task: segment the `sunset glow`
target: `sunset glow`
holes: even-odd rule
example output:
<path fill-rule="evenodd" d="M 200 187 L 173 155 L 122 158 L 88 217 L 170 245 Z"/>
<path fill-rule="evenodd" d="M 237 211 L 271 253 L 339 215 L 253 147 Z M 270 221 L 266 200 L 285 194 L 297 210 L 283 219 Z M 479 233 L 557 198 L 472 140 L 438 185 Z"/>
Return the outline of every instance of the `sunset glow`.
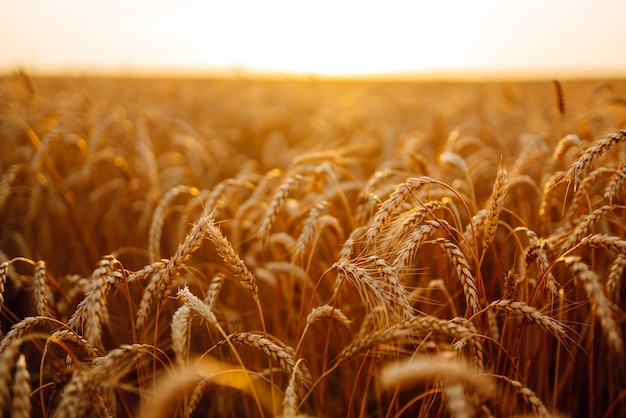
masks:
<path fill-rule="evenodd" d="M 357 75 L 419 73 L 425 74 L 504 73 L 559 75 L 626 74 L 626 39 L 615 22 L 616 16 L 626 16 L 626 3 L 615 0 L 597 2 L 581 1 L 572 7 L 568 1 L 474 2 L 449 0 L 440 2 L 340 2 L 322 1 L 311 3 L 280 1 L 185 2 L 178 4 L 163 1 L 109 2 L 99 4 L 70 0 L 56 2 L 25 0 L 20 2 L 4 2 L 0 9 L 0 71 L 7 72 L 20 68 L 36 72 L 79 72 L 84 71 L 126 74 L 142 73 L 267 72 L 330 75 Z"/>

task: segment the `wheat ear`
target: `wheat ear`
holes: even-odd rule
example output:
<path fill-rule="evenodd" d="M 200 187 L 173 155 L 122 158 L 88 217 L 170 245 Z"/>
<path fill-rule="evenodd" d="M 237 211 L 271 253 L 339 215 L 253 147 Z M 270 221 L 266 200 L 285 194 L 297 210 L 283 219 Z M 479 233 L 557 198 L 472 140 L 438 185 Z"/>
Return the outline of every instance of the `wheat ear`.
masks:
<path fill-rule="evenodd" d="M 48 284 L 46 266 L 45 261 L 38 261 L 35 266 L 35 269 L 33 277 L 34 295 L 37 315 L 42 316 L 53 316 L 48 295 L 52 294 Z"/>
<path fill-rule="evenodd" d="M 214 220 L 210 219 L 205 226 L 208 233 L 208 237 L 213 243 L 219 255 L 230 269 L 238 278 L 243 287 L 251 291 L 254 297 L 258 299 L 258 289 L 255 276 L 252 274 L 243 261 L 237 254 L 230 243 L 223 234 L 221 230 Z"/>
<path fill-rule="evenodd" d="M 290 375 L 295 374 L 299 385 L 304 386 L 309 386 L 311 382 L 311 377 L 309 372 L 305 369 L 296 368 L 296 362 L 290 353 L 281 345 L 262 335 L 248 332 L 243 332 L 239 333 L 234 333 L 227 336 L 227 340 L 221 340 L 220 345 L 226 344 L 229 342 L 252 347 L 262 352 L 279 364 L 283 370 L 287 371 Z"/>
<path fill-rule="evenodd" d="M 434 180 L 428 177 L 422 177 L 418 178 L 408 178 L 398 185 L 395 188 L 388 198 L 380 207 L 376 213 L 365 235 L 365 240 L 368 245 L 372 244 L 375 238 L 389 221 L 395 212 L 400 206 L 404 202 L 412 195 L 417 195 L 423 187 L 434 182 Z"/>
<path fill-rule="evenodd" d="M 487 214 L 486 221 L 484 225 L 482 247 L 484 251 L 494 240 L 500 214 L 504 205 L 504 200 L 509 187 L 508 182 L 508 176 L 507 171 L 503 168 L 499 168 L 493 187 L 492 193 L 487 208 Z"/>
<path fill-rule="evenodd" d="M 622 280 L 623 274 L 626 269 L 626 255 L 619 254 L 616 258 L 611 264 L 609 269 L 609 273 L 606 284 L 606 290 L 608 294 L 610 299 L 616 306 L 620 306 L 620 299 Z"/>
<path fill-rule="evenodd" d="M 279 211 L 287 197 L 290 191 L 296 188 L 303 177 L 299 174 L 290 177 L 282 184 L 278 188 L 274 194 L 264 217 L 261 222 L 261 225 L 258 231 L 257 236 L 258 240 L 267 237 L 267 236 L 274 222 Z"/>
<path fill-rule="evenodd" d="M 563 325 L 557 320 L 540 312 L 540 311 L 533 307 L 528 305 L 525 302 L 506 299 L 496 300 L 490 303 L 487 308 L 516 314 L 521 316 L 529 323 L 535 323 L 541 327 L 542 329 L 556 337 L 559 341 L 564 342 L 567 338 L 567 334 Z"/>
<path fill-rule="evenodd" d="M 179 185 L 168 190 L 159 202 L 154 211 L 149 229 L 148 244 L 149 257 L 151 262 L 157 262 L 160 258 L 160 247 L 162 231 L 166 215 L 166 211 L 176 197 L 184 193 L 188 193 L 194 196 L 198 195 L 200 191 L 194 187 L 183 185 Z"/>
<path fill-rule="evenodd" d="M 480 310 L 480 304 L 478 298 L 478 294 L 475 279 L 468 262 L 467 258 L 459 247 L 455 244 L 443 238 L 437 238 L 434 242 L 440 245 L 445 250 L 456 270 L 458 278 L 462 285 L 467 305 L 471 308 L 472 312 L 475 313 Z"/>
<path fill-rule="evenodd" d="M 522 383 L 516 380 L 511 379 L 505 376 L 498 375 L 494 375 L 494 377 L 501 379 L 505 381 L 515 388 L 516 392 L 520 394 L 523 398 L 526 403 L 531 406 L 535 415 L 537 416 L 546 418 L 551 416 L 544 404 L 538 396 L 532 390 L 527 387 Z"/>
<path fill-rule="evenodd" d="M 12 389 L 11 418 L 29 418 L 31 415 L 31 410 L 32 408 L 30 398 L 31 393 L 30 380 L 30 374 L 27 368 L 25 356 L 21 353 L 16 363 L 16 367 Z"/>
<path fill-rule="evenodd" d="M 618 143 L 626 139 L 626 129 L 623 129 L 616 133 L 609 134 L 606 138 L 602 138 L 593 145 L 585 150 L 581 156 L 569 167 L 566 177 L 574 183 L 574 189 L 576 189 L 584 171 L 597 159 L 609 151 Z"/>
<path fill-rule="evenodd" d="M 607 341 L 616 353 L 621 353 L 623 348 L 623 343 L 620 335 L 619 328 L 614 319 L 610 301 L 606 297 L 600 284 L 597 274 L 591 270 L 587 264 L 581 261 L 580 257 L 576 256 L 569 256 L 561 258 L 572 272 L 582 283 L 584 287 L 591 305 L 593 315 L 599 320 Z"/>
<path fill-rule="evenodd" d="M 159 270 L 159 274 L 154 276 L 144 291 L 137 315 L 136 325 L 137 329 L 141 329 L 147 320 L 152 305 L 156 300 L 159 304 L 168 294 L 172 283 L 191 256 L 200 246 L 205 234 L 205 228 L 212 222 L 212 218 L 208 214 L 204 214 L 187 235 L 183 243 L 179 245 L 175 254 L 167 262 L 164 268 Z"/>
<path fill-rule="evenodd" d="M 105 323 L 108 316 L 107 303 L 107 295 L 112 283 L 111 279 L 115 263 L 118 261 L 112 256 L 105 256 L 98 264 L 92 275 L 85 297 L 78 306 L 75 312 L 67 324 L 72 328 L 76 329 L 81 326 L 84 326 L 84 335 L 92 346 L 98 348 L 102 348 L 102 324 Z"/>

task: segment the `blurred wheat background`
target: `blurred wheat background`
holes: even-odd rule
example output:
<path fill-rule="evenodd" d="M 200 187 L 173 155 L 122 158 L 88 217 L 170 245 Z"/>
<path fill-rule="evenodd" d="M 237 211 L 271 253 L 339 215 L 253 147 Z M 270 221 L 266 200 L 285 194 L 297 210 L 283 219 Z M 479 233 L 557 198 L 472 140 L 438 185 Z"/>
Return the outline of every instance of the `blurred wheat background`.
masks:
<path fill-rule="evenodd" d="M 513 416 L 626 416 L 624 272 L 626 266 L 625 199 L 626 82 L 622 81 L 487 83 L 338 82 L 309 80 L 184 80 L 77 78 L 32 78 L 22 72 L 0 79 L 0 416 L 290 417 Z"/>

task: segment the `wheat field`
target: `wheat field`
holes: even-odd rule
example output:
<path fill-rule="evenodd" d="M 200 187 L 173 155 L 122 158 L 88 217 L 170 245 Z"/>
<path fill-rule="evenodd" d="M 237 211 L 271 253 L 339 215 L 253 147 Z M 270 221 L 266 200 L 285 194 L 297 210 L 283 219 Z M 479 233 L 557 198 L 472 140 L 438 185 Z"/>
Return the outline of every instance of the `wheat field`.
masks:
<path fill-rule="evenodd" d="M 184 80 L 77 78 L 34 78 L 20 72 L 0 79 L 0 417 L 399 417 L 626 416 L 625 318 L 626 218 L 626 82 L 620 80 L 507 83 L 431 83 L 298 80 Z"/>

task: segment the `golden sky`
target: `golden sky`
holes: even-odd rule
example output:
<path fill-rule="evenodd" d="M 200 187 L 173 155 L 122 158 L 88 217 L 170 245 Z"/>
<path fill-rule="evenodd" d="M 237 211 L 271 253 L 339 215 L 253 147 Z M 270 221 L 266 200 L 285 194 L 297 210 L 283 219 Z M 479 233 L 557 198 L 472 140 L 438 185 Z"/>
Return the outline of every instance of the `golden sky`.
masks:
<path fill-rule="evenodd" d="M 200 73 L 208 71 L 297 73 L 327 75 L 365 75 L 385 73 L 400 73 L 436 76 L 474 76 L 484 74 L 516 74 L 557 78 L 569 77 L 626 76 L 626 37 L 623 30 L 626 0 L 552 0 L 498 1 L 494 0 L 390 1 L 267 1 L 234 0 L 210 1 L 112 0 L 106 1 L 76 0 L 5 0 L 0 3 L 0 74 L 22 68 L 29 72 L 100 72 L 125 75 L 139 73 Z"/>

